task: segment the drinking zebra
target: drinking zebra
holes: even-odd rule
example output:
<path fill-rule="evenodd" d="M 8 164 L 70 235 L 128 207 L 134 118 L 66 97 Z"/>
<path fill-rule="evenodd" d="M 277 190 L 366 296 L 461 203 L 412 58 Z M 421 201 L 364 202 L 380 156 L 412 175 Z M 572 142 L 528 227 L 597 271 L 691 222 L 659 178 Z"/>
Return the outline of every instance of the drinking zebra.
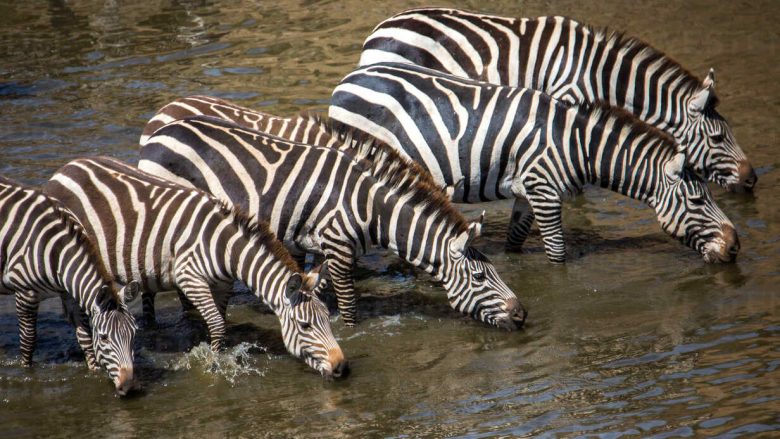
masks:
<path fill-rule="evenodd" d="M 674 141 L 662 132 L 608 107 L 571 107 L 535 90 L 487 84 L 408 64 L 388 63 L 361 68 L 348 75 L 334 90 L 329 115 L 333 120 L 368 132 L 406 154 L 429 170 L 438 184 L 448 186 L 455 202 L 473 202 L 522 197 L 528 200 L 532 209 L 521 215 L 513 215 L 512 241 L 522 244 L 535 217 L 539 225 L 548 258 L 554 262 L 564 262 L 565 254 L 561 223 L 561 199 L 579 193 L 587 182 L 648 203 L 656 212 L 663 229 L 703 255 L 706 262 L 733 261 L 740 246 L 732 224 L 715 204 L 705 183 L 685 167 L 685 154 L 677 151 Z"/>
<path fill-rule="evenodd" d="M 53 200 L 35 189 L 22 186 L 4 177 L 0 177 L 0 280 L 0 294 L 14 294 L 19 324 L 19 333 L 22 364 L 30 366 L 37 338 L 36 327 L 40 300 L 60 296 L 75 327 L 78 341 L 85 354 L 88 367 L 93 370 L 102 367 L 107 370 L 118 394 L 123 395 L 133 386 L 133 342 L 136 328 L 134 318 L 125 305 L 138 293 L 138 283 L 130 283 L 118 291 L 95 252 L 92 244 L 76 221 Z"/>
<path fill-rule="evenodd" d="M 471 13 L 455 9 L 423 8 L 403 12 L 380 23 L 364 43 L 360 66 L 384 62 L 401 62 L 419 65 L 455 75 L 497 84 L 537 89 L 561 100 L 573 103 L 602 101 L 629 111 L 646 122 L 672 135 L 678 143 L 686 147 L 687 161 L 696 172 L 730 190 L 752 189 L 757 180 L 755 172 L 736 141 L 728 123 L 716 110 L 715 80 L 713 69 L 702 82 L 664 54 L 640 40 L 604 29 L 596 29 L 564 17 L 511 18 Z"/>
<path fill-rule="evenodd" d="M 516 297 L 504 283 L 489 260 L 470 245 L 480 233 L 482 218 L 469 224 L 453 207 L 423 169 L 403 159 L 391 149 L 373 141 L 352 138 L 348 132 L 334 132 L 329 136 L 341 139 L 342 149 L 319 147 L 289 141 L 216 118 L 200 116 L 170 123 L 155 131 L 141 150 L 139 168 L 183 184 L 189 184 L 227 199 L 270 223 L 272 229 L 294 255 L 300 256 L 307 252 L 326 256 L 342 319 L 350 326 L 356 323 L 356 301 L 352 273 L 356 260 L 372 246 L 389 249 L 406 261 L 430 274 L 444 285 L 452 308 L 492 325 L 512 329 L 523 325 L 526 313 Z M 330 132 L 330 127 L 321 123 L 313 116 L 306 116 L 323 131 Z"/>
<path fill-rule="evenodd" d="M 223 344 L 227 300 L 235 280 L 242 281 L 268 304 L 280 321 L 285 345 L 291 353 L 328 378 L 341 376 L 348 371 L 347 363 L 332 333 L 327 308 L 311 291 L 319 280 L 303 274 L 284 248 L 264 224 L 196 189 L 186 188 L 138 170 L 111 158 L 101 157 L 75 160 L 62 167 L 44 186 L 44 191 L 67 206 L 84 226 L 89 236 L 93 238 L 108 271 L 120 281 L 138 280 L 144 288 L 145 314 L 153 316 L 153 300 L 155 292 L 177 289 L 194 305 L 207 323 L 212 349 L 219 350 Z"/>

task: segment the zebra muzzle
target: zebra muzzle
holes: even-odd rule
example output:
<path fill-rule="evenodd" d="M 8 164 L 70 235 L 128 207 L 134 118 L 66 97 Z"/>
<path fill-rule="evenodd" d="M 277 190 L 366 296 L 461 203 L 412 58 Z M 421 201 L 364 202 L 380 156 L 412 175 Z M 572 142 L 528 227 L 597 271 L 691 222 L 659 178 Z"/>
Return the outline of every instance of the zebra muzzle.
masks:
<path fill-rule="evenodd" d="M 133 371 L 132 367 L 120 367 L 118 376 L 114 379 L 115 389 L 116 393 L 120 396 L 125 396 L 134 386 Z"/>
<path fill-rule="evenodd" d="M 502 310 L 506 314 L 497 320 L 497 325 L 510 331 L 522 328 L 527 317 L 527 311 L 519 301 L 518 299 L 513 297 L 507 300 L 503 306 L 502 304 Z"/>

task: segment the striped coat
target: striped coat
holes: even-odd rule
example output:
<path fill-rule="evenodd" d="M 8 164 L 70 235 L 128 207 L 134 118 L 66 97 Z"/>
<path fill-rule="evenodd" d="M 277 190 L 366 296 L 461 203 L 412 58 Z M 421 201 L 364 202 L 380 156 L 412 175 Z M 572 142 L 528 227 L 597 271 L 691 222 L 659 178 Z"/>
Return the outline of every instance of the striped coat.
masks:
<path fill-rule="evenodd" d="M 443 8 L 421 8 L 403 12 L 380 23 L 364 42 L 360 67 L 385 61 L 410 63 L 460 76 L 497 84 L 537 89 L 566 102 L 603 102 L 622 108 L 674 137 L 676 141 L 687 148 L 687 160 L 699 174 L 731 190 L 751 189 L 757 181 L 753 168 L 736 141 L 729 125 L 715 109 L 718 102 L 714 88 L 715 81 L 712 69 L 702 82 L 660 51 L 637 39 L 603 29 L 596 29 L 565 17 L 509 18 Z"/>
<path fill-rule="evenodd" d="M 532 209 L 514 217 L 512 229 L 516 243 L 521 245 L 535 216 L 539 224 L 549 260 L 560 263 L 565 259 L 560 212 L 562 199 L 580 192 L 585 184 L 594 184 L 646 202 L 655 209 L 663 229 L 700 253 L 709 262 L 733 260 L 739 247 L 734 227 L 714 202 L 704 182 L 684 168 L 685 155 L 677 152 L 674 141 L 659 131 L 610 109 L 571 107 L 537 91 L 478 82 L 407 64 L 387 63 L 361 68 L 347 76 L 334 90 L 329 115 L 333 120 L 368 132 L 424 165 L 439 184 L 448 186 L 455 202 L 474 202 L 510 198 L 526 198 Z"/>
<path fill-rule="evenodd" d="M 71 210 L 94 240 L 109 272 L 121 282 L 135 280 L 141 283 L 147 296 L 152 296 L 155 292 L 178 289 L 193 304 L 207 322 L 213 350 L 220 349 L 224 335 L 227 298 L 235 280 L 243 282 L 269 305 L 280 320 L 284 340 L 288 350 L 327 377 L 340 376 L 346 371 L 347 363 L 331 331 L 328 312 L 324 304 L 310 292 L 317 282 L 301 272 L 264 223 L 257 222 L 235 209 L 198 190 L 183 187 L 150 175 L 110 158 L 92 158 L 72 161 L 60 169 L 44 186 L 44 191 L 61 202 Z"/>
<path fill-rule="evenodd" d="M 136 328 L 132 314 L 128 310 L 125 303 L 133 299 L 138 291 L 138 284 L 132 283 L 118 292 L 91 244 L 75 220 L 53 200 L 36 189 L 23 186 L 0 176 L 0 294 L 15 294 L 23 365 L 30 365 L 37 337 L 36 324 L 40 300 L 59 296 L 66 305 L 76 330 L 78 341 L 85 353 L 88 366 L 92 369 L 102 366 L 107 370 L 119 394 L 123 395 L 133 386 L 133 342 Z"/>
<path fill-rule="evenodd" d="M 373 246 L 389 249 L 408 262 L 422 269 L 444 284 L 451 306 L 484 322 L 511 329 L 523 323 L 525 312 L 514 295 L 499 277 L 491 263 L 470 245 L 479 232 L 482 221 L 468 224 L 434 185 L 425 171 L 401 158 L 386 146 L 350 137 L 348 133 L 331 132 L 330 137 L 339 139 L 345 150 L 307 145 L 288 141 L 217 119 L 203 116 L 173 122 L 155 131 L 141 151 L 140 168 L 164 177 L 200 188 L 225 198 L 267 221 L 293 254 L 301 255 L 305 252 L 325 255 L 342 315 L 347 325 L 354 324 L 356 302 L 352 274 L 356 259 Z M 320 131 L 330 132 L 331 127 L 321 124 Z M 304 124 L 320 124 L 315 118 Z"/>

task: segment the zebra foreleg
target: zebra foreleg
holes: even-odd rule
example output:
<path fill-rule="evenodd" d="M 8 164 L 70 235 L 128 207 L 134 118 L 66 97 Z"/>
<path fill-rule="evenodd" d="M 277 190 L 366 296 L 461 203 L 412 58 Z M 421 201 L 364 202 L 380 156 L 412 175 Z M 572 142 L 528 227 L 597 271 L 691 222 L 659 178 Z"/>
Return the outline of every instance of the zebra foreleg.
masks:
<path fill-rule="evenodd" d="M 216 352 L 222 350 L 225 333 L 225 321 L 221 314 L 210 289 L 207 283 L 198 281 L 193 279 L 189 279 L 179 282 L 179 287 L 185 295 L 198 311 L 204 320 L 207 326 L 210 340 L 211 349 Z"/>
<path fill-rule="evenodd" d="M 529 202 L 523 197 L 517 197 L 515 200 L 510 220 L 507 237 L 506 250 L 513 252 L 520 252 L 525 241 L 529 233 L 534 220 L 533 210 Z"/>
<path fill-rule="evenodd" d="M 156 326 L 155 311 L 155 306 L 154 302 L 156 293 L 144 291 L 142 294 L 142 321 L 144 326 Z"/>
<path fill-rule="evenodd" d="M 85 356 L 85 360 L 89 369 L 93 371 L 98 370 L 99 368 L 94 350 L 93 341 L 90 328 L 83 322 L 76 325 L 76 334 L 77 340 Z"/>
<path fill-rule="evenodd" d="M 31 291 L 16 292 L 15 298 L 19 328 L 20 348 L 23 365 L 27 367 L 32 365 L 32 359 L 33 353 L 37 339 L 37 327 L 38 309 L 40 301 L 36 294 Z"/>
<path fill-rule="evenodd" d="M 561 201 L 559 196 L 550 189 L 548 193 L 529 195 L 528 198 L 541 233 L 547 256 L 550 261 L 554 263 L 565 263 L 565 244 L 563 238 L 561 215 Z"/>
<path fill-rule="evenodd" d="M 346 326 L 351 327 L 355 326 L 357 321 L 357 298 L 354 289 L 354 281 L 353 277 L 354 263 L 354 258 L 352 255 L 338 254 L 333 255 L 329 255 L 327 259 L 328 263 L 328 270 L 330 274 L 333 288 L 336 296 L 338 309 Z"/>

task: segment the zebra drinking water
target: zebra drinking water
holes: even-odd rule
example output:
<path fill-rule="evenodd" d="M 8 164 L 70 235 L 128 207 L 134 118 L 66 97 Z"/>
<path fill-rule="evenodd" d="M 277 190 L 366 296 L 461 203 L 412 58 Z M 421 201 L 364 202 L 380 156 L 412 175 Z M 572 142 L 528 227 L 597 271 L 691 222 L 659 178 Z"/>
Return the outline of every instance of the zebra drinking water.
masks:
<path fill-rule="evenodd" d="M 180 183 L 193 185 L 229 200 L 268 222 L 290 251 L 299 256 L 307 252 L 326 256 L 340 311 L 347 326 L 356 322 L 356 301 L 352 271 L 356 260 L 373 245 L 388 249 L 411 264 L 424 270 L 444 285 L 452 307 L 481 321 L 508 329 L 522 326 L 526 313 L 516 297 L 500 278 L 490 261 L 471 245 L 480 232 L 482 219 L 470 224 L 456 211 L 422 168 L 401 158 L 391 148 L 373 141 L 351 138 L 349 132 L 336 132 L 312 116 L 304 125 L 317 126 L 332 138 L 340 139 L 342 150 L 301 144 L 242 127 L 220 119 L 200 116 L 170 123 L 156 130 L 141 149 L 140 168 Z"/>
<path fill-rule="evenodd" d="M 227 301 L 235 280 L 242 281 L 268 304 L 279 319 L 285 344 L 288 350 L 326 377 L 340 377 L 348 372 L 347 362 L 332 333 L 327 307 L 311 292 L 319 280 L 303 274 L 265 224 L 257 221 L 197 189 L 183 187 L 138 170 L 114 159 L 100 157 L 72 161 L 61 168 L 44 186 L 44 191 L 68 207 L 79 220 L 96 243 L 101 257 L 110 273 L 121 281 L 137 280 L 144 287 L 145 315 L 153 314 L 153 294 L 159 291 L 178 289 L 198 310 L 208 326 L 212 349 L 219 350 L 224 338 Z"/>
<path fill-rule="evenodd" d="M 713 68 L 702 82 L 664 54 L 642 41 L 603 29 L 596 29 L 564 17 L 510 18 L 443 8 L 421 8 L 403 12 L 380 23 L 365 41 L 359 65 L 364 66 L 381 62 L 411 63 L 454 75 L 502 85 L 540 90 L 560 100 L 572 103 L 601 101 L 624 109 L 650 124 L 672 135 L 678 143 L 686 148 L 687 161 L 696 172 L 730 190 L 752 189 L 757 180 L 754 170 L 736 141 L 728 123 L 716 110 L 715 80 Z"/>
<path fill-rule="evenodd" d="M 131 282 L 118 292 L 96 253 L 92 243 L 75 220 L 53 200 L 36 189 L 22 186 L 4 177 L 0 177 L 0 294 L 15 294 L 22 361 L 25 366 L 30 366 L 37 338 L 36 327 L 40 300 L 53 297 L 61 297 L 72 324 L 76 327 L 77 338 L 90 369 L 105 368 L 113 382 L 117 393 L 124 396 L 133 385 L 133 345 L 136 328 L 134 318 L 125 305 L 138 294 L 138 283 Z"/>
<path fill-rule="evenodd" d="M 346 76 L 334 90 L 329 115 L 333 120 L 369 133 L 409 156 L 429 170 L 438 184 L 448 186 L 455 202 L 473 202 L 522 197 L 528 200 L 532 209 L 519 215 L 514 211 L 509 241 L 521 246 L 535 217 L 539 225 L 548 258 L 555 263 L 566 259 L 561 222 L 561 199 L 581 191 L 586 183 L 594 184 L 645 202 L 653 208 L 664 230 L 701 254 L 707 262 L 733 261 L 738 251 L 739 243 L 734 227 L 714 202 L 705 183 L 685 167 L 685 154 L 677 151 L 672 138 L 632 117 L 606 107 L 572 107 L 535 90 L 494 85 L 475 81 L 408 64 L 386 63 L 361 68 Z"/>

